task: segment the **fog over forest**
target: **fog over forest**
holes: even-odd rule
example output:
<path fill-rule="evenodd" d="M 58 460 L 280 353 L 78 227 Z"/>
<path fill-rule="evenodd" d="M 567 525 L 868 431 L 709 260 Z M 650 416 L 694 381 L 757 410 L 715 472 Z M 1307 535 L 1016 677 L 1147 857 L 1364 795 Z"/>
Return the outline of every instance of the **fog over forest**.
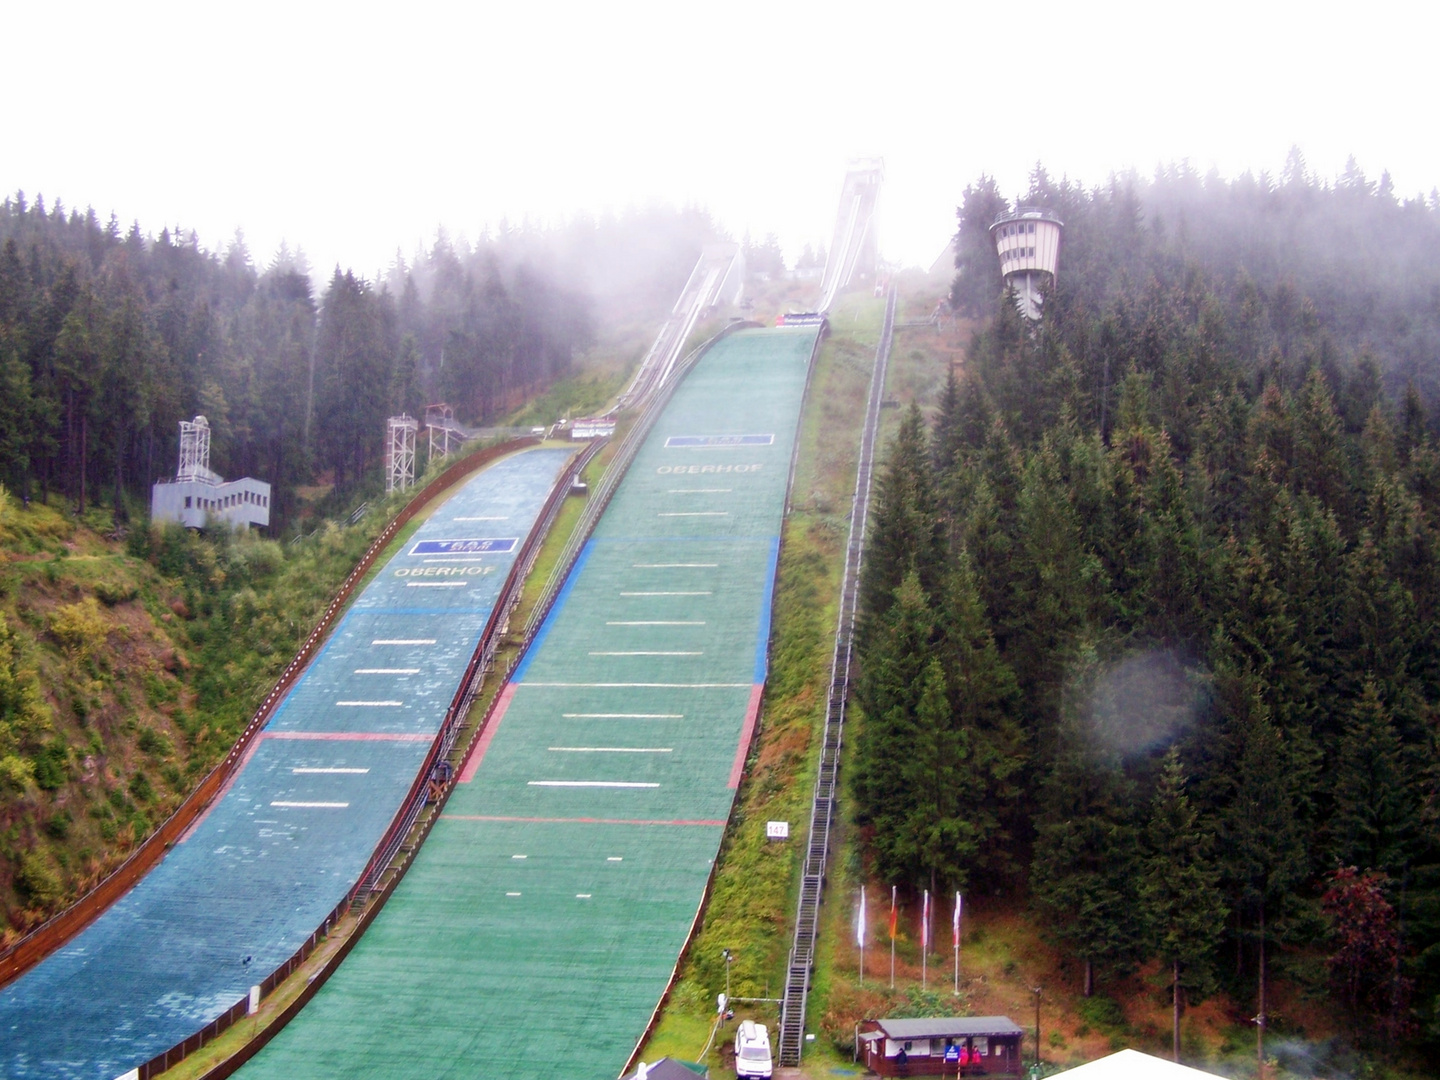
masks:
<path fill-rule="evenodd" d="M 1144 319 L 1144 310 L 1115 300 L 1203 269 L 1234 296 L 1245 295 L 1241 313 L 1248 321 L 1236 346 L 1259 364 L 1304 363 L 1303 348 L 1318 348 L 1314 361 L 1333 366 L 1344 360 L 1377 363 L 1392 397 L 1412 381 L 1431 405 L 1440 396 L 1440 192 L 1403 198 L 1386 175 L 1367 177 L 1353 159 L 1334 181 L 1310 173 L 1300 152 L 1294 148 L 1279 176 L 1246 173 L 1235 179 L 1200 173 L 1186 164 L 1162 166 L 1151 176 L 1121 173 L 1094 187 L 1054 177 L 1037 165 L 1023 201 L 1054 209 L 1066 224 L 1059 270 L 1059 302 L 1089 312 L 1105 311 L 1115 324 Z M 953 301 L 967 314 L 993 313 L 1000 267 L 987 231 L 993 216 L 1012 203 L 990 177 L 983 176 L 965 189 Z"/>
<path fill-rule="evenodd" d="M 121 492 L 143 503 L 152 481 L 174 468 L 179 420 L 204 413 L 214 433 L 213 465 L 222 475 L 258 475 L 274 484 L 275 527 L 283 530 L 294 512 L 295 489 L 324 475 L 344 489 L 378 475 L 385 417 L 446 399 L 464 423 L 489 424 L 572 370 L 577 356 L 595 341 L 597 328 L 630 322 L 656 323 L 673 302 L 703 245 L 718 235 L 703 211 L 651 209 L 616 218 L 578 218 L 558 229 L 513 228 L 471 244 L 441 236 L 426 250 L 397 260 L 377 281 L 344 270 L 316 278 L 300 253 L 283 248 L 266 265 L 258 265 L 239 238 L 222 252 L 205 250 L 193 234 L 147 234 L 18 192 L 0 204 L 0 480 L 19 495 L 61 491 L 77 504 L 103 499 L 125 511 Z"/>

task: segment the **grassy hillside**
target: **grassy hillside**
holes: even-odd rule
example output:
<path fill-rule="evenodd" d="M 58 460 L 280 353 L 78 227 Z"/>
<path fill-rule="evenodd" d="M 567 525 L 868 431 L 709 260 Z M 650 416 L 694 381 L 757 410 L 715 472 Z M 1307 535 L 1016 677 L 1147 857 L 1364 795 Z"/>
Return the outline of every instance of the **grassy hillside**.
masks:
<path fill-rule="evenodd" d="M 335 590 L 389 516 L 390 506 L 378 506 L 357 525 L 323 524 L 305 539 L 285 545 L 251 535 L 197 535 L 174 527 L 116 534 L 108 511 L 93 510 L 78 520 L 61 505 L 23 504 L 7 495 L 0 499 L 0 902 L 5 918 L 0 942 L 8 943 L 92 886 L 173 810 L 198 779 L 224 755 L 273 681 L 315 623 Z"/>

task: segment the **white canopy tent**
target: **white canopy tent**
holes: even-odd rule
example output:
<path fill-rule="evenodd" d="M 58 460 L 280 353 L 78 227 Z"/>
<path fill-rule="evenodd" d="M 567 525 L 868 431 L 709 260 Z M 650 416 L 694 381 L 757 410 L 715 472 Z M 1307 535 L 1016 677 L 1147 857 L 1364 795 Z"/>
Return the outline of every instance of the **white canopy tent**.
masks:
<path fill-rule="evenodd" d="M 1196 1080 L 1200 1078 L 1211 1078 L 1217 1075 L 1182 1065 L 1131 1049 L 1126 1049 L 1114 1054 L 1063 1072 L 1064 1077 L 1079 1080 Z"/>

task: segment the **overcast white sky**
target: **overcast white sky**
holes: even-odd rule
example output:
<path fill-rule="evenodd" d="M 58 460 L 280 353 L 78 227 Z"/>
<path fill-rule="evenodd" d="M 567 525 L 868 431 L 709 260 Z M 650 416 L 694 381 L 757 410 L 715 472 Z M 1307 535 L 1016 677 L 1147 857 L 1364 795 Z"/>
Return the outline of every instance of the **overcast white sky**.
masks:
<path fill-rule="evenodd" d="M 503 218 L 548 220 L 655 201 L 706 206 L 734 234 L 777 232 L 792 256 L 803 242 L 827 243 L 847 159 L 866 153 L 886 158 L 881 249 L 890 259 L 927 264 L 947 242 L 964 185 L 984 170 L 1018 193 L 1034 161 L 1094 185 L 1113 171 L 1187 158 L 1200 169 L 1278 171 L 1293 143 L 1321 177 L 1334 177 L 1352 152 L 1372 177 L 1389 168 L 1402 196 L 1440 185 L 1435 49 L 1440 20 L 1435 3 L 1371 5 L 1311 3 L 914 3 L 656 2 L 304 3 L 35 3 L 6 6 L 0 74 L 0 190 L 57 197 L 155 232 L 167 224 L 196 229 L 206 247 L 222 248 L 240 226 L 257 261 L 267 262 L 282 239 L 304 248 L 321 273 L 337 262 L 369 275 L 434 236 L 437 225 L 470 237 Z"/>

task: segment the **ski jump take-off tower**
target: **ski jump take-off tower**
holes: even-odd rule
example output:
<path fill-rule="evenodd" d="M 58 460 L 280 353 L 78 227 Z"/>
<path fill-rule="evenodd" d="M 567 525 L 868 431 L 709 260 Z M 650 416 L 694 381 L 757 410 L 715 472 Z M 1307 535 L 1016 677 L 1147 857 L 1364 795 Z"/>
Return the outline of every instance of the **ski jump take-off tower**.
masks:
<path fill-rule="evenodd" d="M 1031 320 L 1040 320 L 1043 303 L 1042 286 L 1055 280 L 1063 223 L 1054 213 L 1044 208 L 1021 206 L 1015 212 L 1002 214 L 992 225 L 990 231 L 996 246 L 1006 284 L 1014 289 L 1017 307 Z"/>

